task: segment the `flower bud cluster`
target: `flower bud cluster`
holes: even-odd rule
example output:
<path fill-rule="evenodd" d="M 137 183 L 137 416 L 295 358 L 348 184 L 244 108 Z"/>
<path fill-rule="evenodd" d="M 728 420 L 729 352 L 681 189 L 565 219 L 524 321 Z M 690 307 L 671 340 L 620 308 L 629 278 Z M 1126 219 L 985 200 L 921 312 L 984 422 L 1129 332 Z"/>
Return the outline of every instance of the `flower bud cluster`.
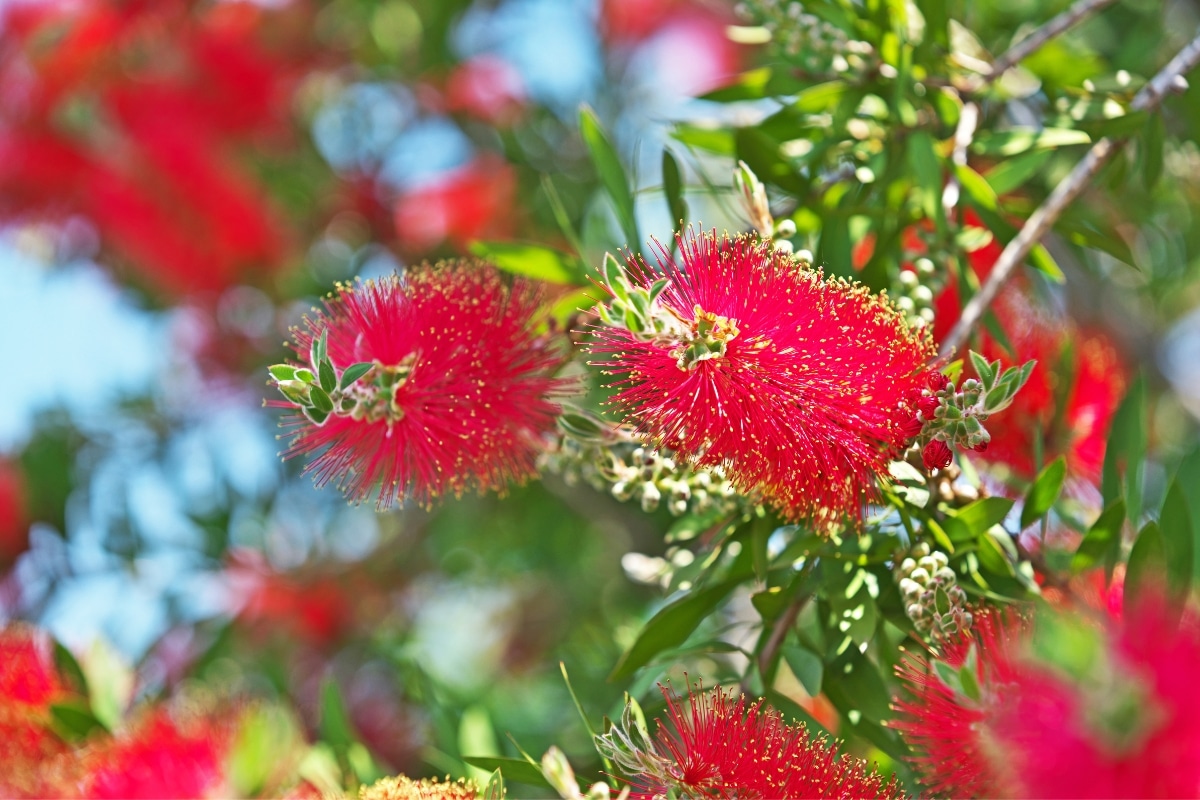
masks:
<path fill-rule="evenodd" d="M 925 442 L 921 456 L 926 469 L 945 469 L 952 461 L 952 448 L 986 451 L 992 436 L 983 424 L 990 415 L 1006 408 L 1029 377 L 1035 364 L 1032 360 L 1018 368 L 1014 367 L 1001 371 L 999 360 L 990 363 L 973 351 L 968 354 L 979 378 L 967 378 L 959 388 L 941 372 L 932 373 L 927 387 L 916 401 L 918 411 L 912 423 L 914 436 L 919 427 L 920 440 Z"/>
<path fill-rule="evenodd" d="M 946 637 L 970 630 L 973 620 L 972 614 L 966 608 L 967 596 L 958 584 L 955 573 L 948 565 L 948 557 L 942 551 L 932 551 L 927 543 L 922 542 L 917 544 L 899 566 L 897 580 L 907 614 L 919 632 L 935 639 Z"/>
<path fill-rule="evenodd" d="M 646 513 L 653 513 L 664 503 L 672 515 L 681 516 L 686 513 L 706 513 L 714 509 L 730 513 L 740 509 L 745 501 L 719 468 L 696 469 L 675 459 L 671 454 L 645 446 L 623 430 L 612 430 L 602 421 L 581 413 L 573 412 L 563 416 L 558 423 L 561 435 L 556 447 L 541 456 L 540 467 L 560 475 L 569 486 L 583 481 L 599 491 L 607 491 L 620 502 L 636 501 Z"/>
<path fill-rule="evenodd" d="M 913 263 L 913 269 L 902 269 L 890 292 L 898 309 L 904 313 L 909 324 L 915 328 L 923 328 L 932 324 L 934 320 L 933 302 L 935 294 L 933 283 L 937 272 L 934 262 L 926 257 L 919 257 Z"/>
<path fill-rule="evenodd" d="M 376 363 L 357 363 L 340 370 L 328 355 L 327 331 L 312 342 L 309 367 L 289 364 L 276 364 L 268 368 L 272 381 L 288 403 L 303 413 L 314 425 L 321 426 L 333 415 L 374 422 L 384 420 L 390 424 L 404 417 L 404 412 L 395 403 L 396 389 L 405 382 L 411 372 L 414 360 L 411 356 L 401 364 L 389 367 Z"/>
<path fill-rule="evenodd" d="M 784 56 L 809 72 L 860 75 L 872 68 L 878 60 L 873 48 L 865 41 L 853 40 L 840 28 L 805 11 L 803 3 L 793 0 L 745 0 L 736 6 L 736 11 L 742 18 L 761 26 L 770 33 L 772 54 Z"/>

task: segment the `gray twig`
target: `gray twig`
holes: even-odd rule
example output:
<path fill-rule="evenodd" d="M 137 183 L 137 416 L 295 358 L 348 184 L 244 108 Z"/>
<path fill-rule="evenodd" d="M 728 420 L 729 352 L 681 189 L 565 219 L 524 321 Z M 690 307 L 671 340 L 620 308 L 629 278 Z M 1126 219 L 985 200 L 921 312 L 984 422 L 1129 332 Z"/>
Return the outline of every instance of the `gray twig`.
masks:
<path fill-rule="evenodd" d="M 1075 200 L 1095 175 L 1114 154 L 1124 139 L 1104 138 L 1097 142 L 1086 155 L 1028 219 L 1019 232 L 1004 249 L 983 286 L 966 305 L 960 318 L 941 346 L 940 355 L 948 358 L 963 345 L 1005 283 L 1034 246 L 1051 228 L 1068 205 Z M 1156 110 L 1169 93 L 1187 88 L 1182 76 L 1200 62 L 1200 33 L 1137 93 L 1131 105 L 1131 112 Z"/>
<path fill-rule="evenodd" d="M 1107 6 L 1113 4 L 1116 0 L 1078 0 L 1068 8 L 1013 45 L 993 62 L 991 72 L 982 78 L 984 83 L 989 83 L 999 78 L 1002 74 L 1039 49 L 1050 40 Z"/>

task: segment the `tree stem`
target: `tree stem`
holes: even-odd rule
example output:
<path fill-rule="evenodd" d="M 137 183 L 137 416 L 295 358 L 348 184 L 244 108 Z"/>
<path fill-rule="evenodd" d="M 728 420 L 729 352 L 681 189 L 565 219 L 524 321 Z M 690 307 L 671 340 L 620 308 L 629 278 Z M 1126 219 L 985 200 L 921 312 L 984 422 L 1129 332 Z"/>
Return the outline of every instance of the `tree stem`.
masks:
<path fill-rule="evenodd" d="M 1105 138 L 1095 144 L 1088 153 L 1027 220 L 1019 232 L 1004 249 L 983 286 L 966 305 L 958 321 L 942 344 L 939 356 L 948 358 L 961 348 L 1005 283 L 1039 240 L 1047 233 L 1064 211 L 1082 192 L 1090 181 L 1116 152 L 1123 139 Z M 1170 92 L 1187 87 L 1181 76 L 1200 63 L 1200 36 L 1199 34 L 1136 94 L 1129 112 L 1154 111 Z"/>

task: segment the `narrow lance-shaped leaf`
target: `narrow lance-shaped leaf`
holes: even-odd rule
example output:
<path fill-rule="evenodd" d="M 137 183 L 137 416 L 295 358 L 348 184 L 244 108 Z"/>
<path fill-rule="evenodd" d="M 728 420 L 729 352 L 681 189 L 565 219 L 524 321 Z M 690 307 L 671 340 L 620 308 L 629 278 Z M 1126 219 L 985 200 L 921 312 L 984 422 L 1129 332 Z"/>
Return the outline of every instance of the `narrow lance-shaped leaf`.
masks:
<path fill-rule="evenodd" d="M 663 185 L 664 193 L 672 219 L 672 224 L 682 226 L 687 219 L 687 206 L 683 196 L 682 178 L 678 163 L 669 149 L 664 148 L 662 160 Z"/>
<path fill-rule="evenodd" d="M 625 171 L 617 154 L 593 110 L 585 105 L 581 108 L 579 120 L 581 133 L 602 184 L 612 200 L 628 246 L 637 247 L 641 241 L 636 222 L 634 198 Z"/>
<path fill-rule="evenodd" d="M 1065 480 L 1066 472 L 1066 459 L 1061 456 L 1043 469 L 1029 489 L 1025 497 L 1021 515 L 1021 528 L 1023 529 L 1045 516 L 1059 496 Z"/>

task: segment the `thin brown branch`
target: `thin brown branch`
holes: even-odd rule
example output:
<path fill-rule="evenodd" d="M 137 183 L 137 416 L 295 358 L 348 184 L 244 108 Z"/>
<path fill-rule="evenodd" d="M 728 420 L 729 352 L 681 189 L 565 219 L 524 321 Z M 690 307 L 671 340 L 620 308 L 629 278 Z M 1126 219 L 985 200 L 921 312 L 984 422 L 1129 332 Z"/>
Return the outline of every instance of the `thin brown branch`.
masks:
<path fill-rule="evenodd" d="M 993 62 L 990 73 L 983 77 L 983 83 L 989 83 L 999 78 L 1002 74 L 1039 49 L 1052 39 L 1081 22 L 1096 12 L 1114 3 L 1116 0 L 1078 0 L 1068 8 L 1013 45 Z"/>
<path fill-rule="evenodd" d="M 758 655 L 757 662 L 758 671 L 764 682 L 764 688 L 768 688 L 767 677 L 776 658 L 784 640 L 804 607 L 812 596 L 812 592 L 803 590 L 801 585 L 800 591 L 775 622 L 767 639 Z M 797 579 L 800 583 L 804 582 L 812 572 L 816 565 L 816 559 L 810 556 Z"/>
<path fill-rule="evenodd" d="M 980 290 L 966 305 L 959 320 L 941 345 L 940 356 L 948 358 L 961 348 L 1005 283 L 1037 243 L 1051 228 L 1065 209 L 1077 198 L 1091 180 L 1115 153 L 1123 139 L 1104 138 L 1098 142 L 1027 220 L 1019 232 L 1004 249 L 988 278 Z M 1156 110 L 1169 93 L 1187 87 L 1182 76 L 1200 63 L 1200 35 L 1198 35 L 1137 93 L 1131 105 L 1131 112 Z"/>

